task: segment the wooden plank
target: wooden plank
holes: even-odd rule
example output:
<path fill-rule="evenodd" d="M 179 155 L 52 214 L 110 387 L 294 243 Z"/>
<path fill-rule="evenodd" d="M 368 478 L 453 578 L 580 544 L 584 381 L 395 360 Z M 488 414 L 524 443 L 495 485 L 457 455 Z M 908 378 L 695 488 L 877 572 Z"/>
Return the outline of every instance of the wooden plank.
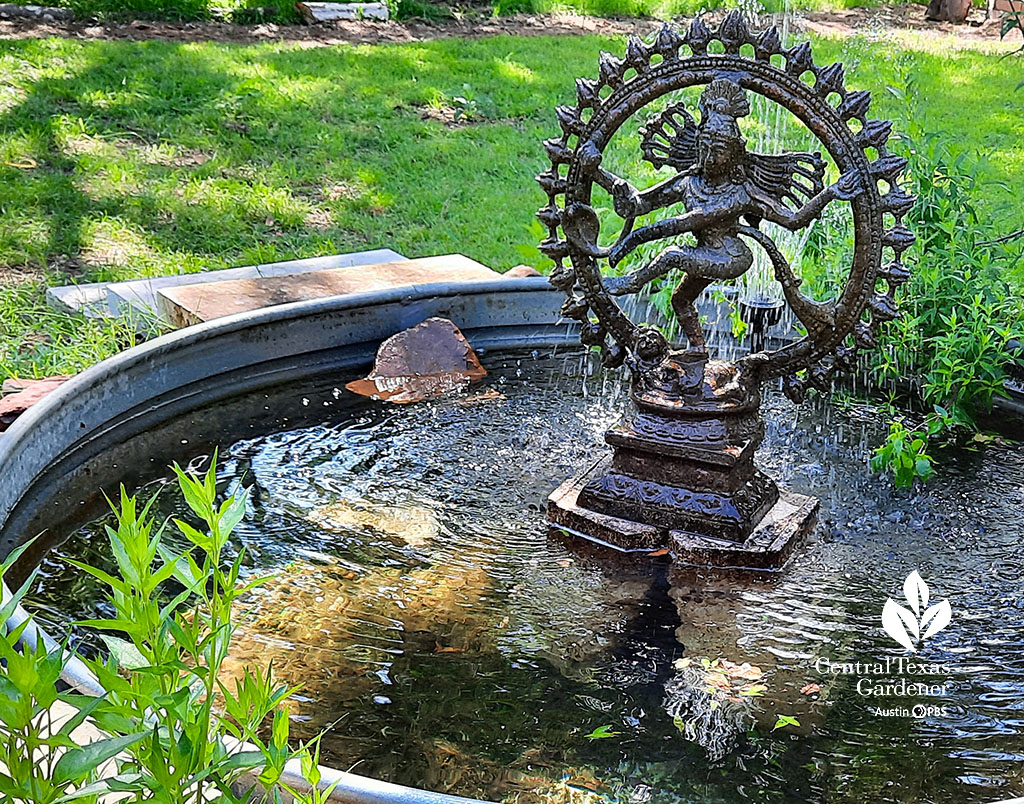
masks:
<path fill-rule="evenodd" d="M 358 265 L 372 265 L 403 260 L 404 256 L 390 249 L 370 250 L 274 263 L 238 267 L 205 272 L 146 278 L 107 284 L 107 302 L 111 314 L 118 316 L 130 311 L 143 319 L 159 311 L 157 293 L 163 288 L 233 280 L 297 274 Z"/>
<path fill-rule="evenodd" d="M 174 327 L 187 326 L 238 313 L 289 303 L 352 293 L 450 281 L 474 281 L 498 278 L 499 274 L 486 266 L 460 254 L 454 254 L 370 265 L 352 266 L 293 275 L 241 279 L 159 289 L 157 298 L 161 313 Z"/>

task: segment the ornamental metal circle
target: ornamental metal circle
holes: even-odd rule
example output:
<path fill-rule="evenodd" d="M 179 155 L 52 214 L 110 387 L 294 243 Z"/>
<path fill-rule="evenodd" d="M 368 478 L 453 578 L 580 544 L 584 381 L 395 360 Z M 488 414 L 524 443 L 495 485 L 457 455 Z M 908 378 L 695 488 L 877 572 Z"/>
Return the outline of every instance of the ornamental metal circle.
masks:
<path fill-rule="evenodd" d="M 843 64 L 817 67 L 807 42 L 785 49 L 775 28 L 752 34 L 740 12 L 731 12 L 714 31 L 698 17 L 684 34 L 666 25 L 649 43 L 630 36 L 624 59 L 601 53 L 598 79 L 577 79 L 577 104 L 556 109 L 563 135 L 544 142 L 552 166 L 537 178 L 549 201 L 537 214 L 549 231 L 539 248 L 555 262 L 549 281 L 568 295 L 562 315 L 580 322 L 582 343 L 600 348 L 605 366 L 651 367 L 670 353 L 672 346 L 658 330 L 631 322 L 615 298 L 639 292 L 653 280 L 675 270 L 683 276 L 672 292 L 672 308 L 692 354 L 707 348 L 695 303 L 708 284 L 740 278 L 753 264 L 752 248 L 763 248 L 786 303 L 807 335 L 778 349 L 746 356 L 739 362 L 760 379 L 783 377 L 783 389 L 792 399 L 801 400 L 808 386 L 827 390 L 836 371 L 851 369 L 858 350 L 875 347 L 879 324 L 899 317 L 894 291 L 911 276 L 901 257 L 915 237 L 902 221 L 915 199 L 897 186 L 907 161 L 887 151 L 892 122 L 869 118 L 870 93 L 845 89 Z M 832 300 L 818 301 L 801 292 L 801 279 L 761 224 L 764 220 L 795 231 L 807 227 L 832 203 L 851 204 L 854 244 L 846 278 Z M 759 94 L 792 113 L 831 156 L 840 174 L 834 183 L 825 185 L 827 163 L 820 153 L 761 154 L 749 151 L 737 121 L 750 113 L 749 93 Z M 657 169 L 670 168 L 669 178 L 641 191 L 602 165 L 608 142 L 625 123 L 668 94 L 692 87 L 702 87 L 696 120 L 681 101 L 670 104 L 640 127 L 642 158 Z M 617 266 L 641 245 L 690 233 L 694 243 L 673 243 L 627 275 L 604 277 L 602 265 Z M 599 246 L 601 223 L 591 201 L 595 184 L 607 192 L 623 225 L 614 244 Z M 680 205 L 684 212 L 637 226 L 637 219 Z"/>

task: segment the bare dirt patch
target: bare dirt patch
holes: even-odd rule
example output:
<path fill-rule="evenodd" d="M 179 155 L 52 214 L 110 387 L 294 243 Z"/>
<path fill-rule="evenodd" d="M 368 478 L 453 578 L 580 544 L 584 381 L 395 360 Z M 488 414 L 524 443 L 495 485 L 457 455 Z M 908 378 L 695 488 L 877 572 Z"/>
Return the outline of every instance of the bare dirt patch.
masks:
<path fill-rule="evenodd" d="M 411 42 L 453 37 L 473 38 L 509 34 L 518 35 L 649 34 L 662 24 L 658 20 L 644 19 L 615 20 L 591 17 L 569 13 L 546 15 L 518 15 L 496 18 L 465 19 L 440 22 L 414 20 L 381 22 L 355 21 L 313 25 L 242 25 L 214 22 L 118 22 L 8 20 L 0 21 L 0 39 L 32 38 L 49 36 L 80 39 L 162 40 L 180 42 L 210 41 L 244 43 L 273 42 L 295 43 L 312 47 L 341 44 L 373 44 L 389 42 Z M 872 8 L 794 13 L 795 25 L 798 29 L 825 35 L 842 37 L 854 34 L 897 35 L 905 33 L 954 40 L 958 46 L 1009 49 L 1021 43 L 1000 43 L 998 19 L 985 21 L 983 10 L 975 9 L 965 25 L 956 25 L 926 21 L 924 6 L 910 3 Z"/>
<path fill-rule="evenodd" d="M 22 285 L 32 285 L 44 283 L 48 278 L 45 269 L 40 266 L 17 265 L 19 266 L 6 266 L 0 267 L 0 287 L 14 287 Z"/>
<path fill-rule="evenodd" d="M 925 5 L 906 4 L 832 11 L 806 12 L 799 15 L 798 28 L 821 35 L 840 37 L 862 34 L 883 36 L 909 34 L 955 42 L 955 46 L 970 47 L 1012 49 L 1021 45 L 1010 36 L 1004 42 L 1000 38 L 1000 15 L 986 21 L 984 9 L 973 8 L 965 24 L 959 25 L 929 21 L 925 17 Z"/>
<path fill-rule="evenodd" d="M 510 124 L 518 122 L 521 118 L 512 117 L 494 118 L 485 116 L 481 114 L 447 105 L 436 106 L 430 105 L 428 106 L 396 106 L 395 111 L 402 111 L 409 110 L 417 114 L 421 120 L 438 122 L 450 129 L 461 128 L 474 125 L 499 123 Z"/>
<path fill-rule="evenodd" d="M 161 40 L 183 42 L 214 41 L 244 43 L 269 42 L 305 43 L 312 46 L 342 44 L 373 44 L 385 42 L 411 42 L 450 37 L 481 37 L 505 34 L 526 35 L 544 35 L 649 33 L 661 23 L 651 20 L 610 20 L 571 14 L 523 15 L 475 20 L 456 20 L 435 23 L 421 20 L 379 22 L 357 21 L 312 25 L 282 25 L 266 24 L 251 26 L 222 23 L 187 23 L 138 21 L 121 23 L 99 23 L 91 21 L 39 22 L 32 20 L 0 20 L 0 39 L 34 38 L 50 36 L 90 40 L 94 39 Z"/>
<path fill-rule="evenodd" d="M 307 227 L 319 231 L 325 231 L 333 225 L 333 221 L 330 211 L 320 208 L 313 208 L 305 215 L 305 223 Z"/>
<path fill-rule="evenodd" d="M 169 143 L 160 143 L 150 144 L 123 137 L 103 138 L 84 134 L 66 138 L 63 150 L 72 155 L 88 155 L 104 158 L 127 157 L 137 159 L 143 163 L 168 167 L 198 167 L 210 160 L 214 154 L 195 149 L 181 148 Z"/>

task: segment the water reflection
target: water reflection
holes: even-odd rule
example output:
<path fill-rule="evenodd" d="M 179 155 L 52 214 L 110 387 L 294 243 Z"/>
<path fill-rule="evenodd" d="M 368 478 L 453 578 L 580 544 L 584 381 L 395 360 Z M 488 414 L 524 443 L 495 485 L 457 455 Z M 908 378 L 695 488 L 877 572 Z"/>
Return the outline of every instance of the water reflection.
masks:
<path fill-rule="evenodd" d="M 236 443 L 226 452 L 221 476 L 226 490 L 239 483 L 254 487 L 250 511 L 237 536 L 253 557 L 252 573 L 276 575 L 245 603 L 233 652 L 233 673 L 248 662 L 273 660 L 281 680 L 304 685 L 291 710 L 299 734 L 331 726 L 324 747 L 335 765 L 430 789 L 516 801 L 783 802 L 982 802 L 1024 794 L 1024 652 L 1020 513 L 1024 495 L 1024 450 L 990 445 L 984 455 L 949 456 L 935 481 L 921 492 L 896 492 L 866 471 L 867 448 L 879 438 L 873 410 L 857 406 L 796 409 L 777 395 L 767 401 L 768 434 L 759 461 L 783 486 L 822 498 L 822 527 L 782 574 L 738 577 L 672 567 L 662 558 L 621 560 L 545 533 L 542 510 L 548 492 L 602 450 L 601 436 L 624 403 L 623 386 L 578 355 L 484 359 L 493 375 L 472 397 L 402 408 L 371 405 L 323 424 Z M 854 676 L 819 671 L 820 657 L 836 663 L 884 661 L 901 650 L 880 628 L 881 607 L 914 568 L 953 606 L 954 624 L 926 642 L 916 659 L 950 665 L 951 689 L 943 716 L 879 716 L 916 700 L 861 695 Z M 51 607 L 69 608 L 56 558 L 35 597 Z M 65 549 L 103 552 L 86 532 Z"/>

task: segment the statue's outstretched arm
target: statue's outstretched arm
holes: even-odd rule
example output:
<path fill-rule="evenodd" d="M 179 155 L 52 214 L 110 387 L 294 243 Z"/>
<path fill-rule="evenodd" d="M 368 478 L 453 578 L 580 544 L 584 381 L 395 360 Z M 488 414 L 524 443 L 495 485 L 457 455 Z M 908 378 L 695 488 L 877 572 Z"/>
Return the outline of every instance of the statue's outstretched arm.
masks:
<path fill-rule="evenodd" d="M 632 184 L 601 166 L 602 155 L 592 147 L 582 154 L 582 163 L 585 170 L 595 183 L 602 187 L 612 196 L 614 209 L 617 215 L 626 220 L 633 219 L 658 209 L 664 208 L 682 200 L 680 181 L 685 174 L 681 173 L 643 191 L 638 191 Z"/>
<path fill-rule="evenodd" d="M 664 209 L 683 200 L 683 189 L 681 185 L 687 173 L 679 173 L 639 193 L 634 192 L 630 200 L 632 217 L 638 217 L 658 209 Z M 616 213 L 621 214 L 617 208 Z"/>
<path fill-rule="evenodd" d="M 823 189 L 810 199 L 798 210 L 790 211 L 779 202 L 757 189 L 752 193 L 752 197 L 759 209 L 757 211 L 763 218 L 794 231 L 804 228 L 820 216 L 826 206 L 833 200 L 851 200 L 864 191 L 858 174 L 851 171 L 842 175 L 837 182 Z"/>

